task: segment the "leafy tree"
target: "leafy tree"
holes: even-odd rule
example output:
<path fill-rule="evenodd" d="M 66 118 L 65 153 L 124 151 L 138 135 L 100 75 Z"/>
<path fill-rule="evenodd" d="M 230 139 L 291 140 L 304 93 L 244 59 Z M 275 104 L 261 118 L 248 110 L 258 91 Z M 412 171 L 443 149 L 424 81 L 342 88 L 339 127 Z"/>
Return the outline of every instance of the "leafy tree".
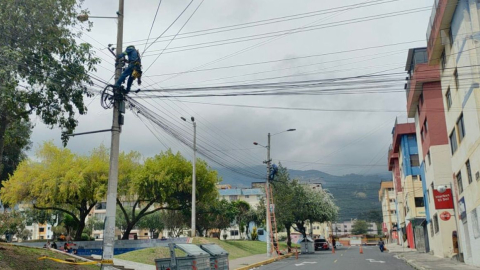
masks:
<path fill-rule="evenodd" d="M 171 237 L 180 237 L 183 232 L 187 227 L 188 220 L 184 214 L 180 211 L 176 210 L 165 210 L 163 211 L 162 212 L 162 219 L 166 229 L 168 230 Z"/>
<path fill-rule="evenodd" d="M 65 0 L 21 1 L 15 0 L 1 0 L 0 5 L 0 30 L 1 34 L 0 51 L 0 59 L 5 59 L 0 66 L 0 162 L 4 160 L 3 156 L 6 140 L 6 132 L 19 118 L 27 122 L 30 115 L 34 113 L 49 127 L 58 126 L 67 133 L 71 133 L 77 125 L 76 113 L 85 114 L 87 110 L 83 97 L 92 95 L 87 89 L 88 85 L 93 85 L 88 73 L 95 70 L 95 66 L 100 60 L 94 56 L 90 44 L 76 43 L 81 31 L 73 32 L 78 22 L 75 17 L 82 12 L 81 5 L 83 1 Z M 67 136 L 62 136 L 63 141 L 67 142 Z"/>
<path fill-rule="evenodd" d="M 117 203 L 124 214 L 127 226 L 122 239 L 127 239 L 130 232 L 140 219 L 146 216 L 162 210 L 183 210 L 184 215 L 188 215 L 188 212 L 191 207 L 192 173 L 192 164 L 183 157 L 180 153 L 174 154 L 170 151 L 166 151 L 159 154 L 151 158 L 147 158 L 141 166 L 139 163 L 131 162 L 132 166 L 124 168 L 123 177 L 119 179 L 119 196 L 117 199 Z M 205 161 L 198 159 L 196 164 L 197 194 L 196 192 L 197 203 L 214 201 L 218 194 L 216 185 L 220 180 L 216 172 L 209 167 Z M 118 198 L 122 198 L 125 202 L 130 202 L 130 207 L 125 207 L 121 202 Z"/>
<path fill-rule="evenodd" d="M 89 156 L 77 156 L 67 149 L 59 149 L 49 141 L 36 151 L 36 161 L 30 160 L 23 161 L 12 176 L 4 182 L 4 186 L 0 191 L 1 200 L 12 205 L 22 202 L 32 202 L 34 208 L 41 210 L 55 210 L 63 212 L 72 218 L 77 227 L 74 239 L 79 240 L 84 229 L 86 218 L 95 205 L 105 197 L 107 187 L 109 154 L 107 149 L 102 146 L 92 151 Z"/>
<path fill-rule="evenodd" d="M 153 214 L 143 217 L 138 224 L 138 227 L 142 229 L 148 229 L 150 234 L 150 238 L 153 239 L 157 237 L 158 238 L 159 233 L 165 228 L 164 219 L 162 219 L 162 217 L 161 212 L 156 212 Z"/>
<path fill-rule="evenodd" d="M 8 212 L 9 211 L 5 211 L 1 213 L 0 214 L 0 235 L 7 234 L 11 235 L 12 236 L 19 235 L 24 231 L 25 227 L 25 219 L 23 215 L 19 212 L 18 211 L 14 211 Z"/>
<path fill-rule="evenodd" d="M 362 220 L 357 220 L 353 223 L 352 228 L 352 234 L 356 235 L 360 235 L 365 234 L 368 232 L 368 224 L 366 221 Z"/>
<path fill-rule="evenodd" d="M 30 122 L 20 119 L 15 119 L 8 127 L 3 138 L 4 142 L 3 154 L 1 155 L 2 159 L 0 163 L 0 187 L 2 186 L 2 182 L 7 179 L 9 175 L 13 174 L 14 170 L 15 170 L 19 163 L 27 157 L 25 151 L 29 151 L 31 144 L 30 138 L 32 126 Z"/>
<path fill-rule="evenodd" d="M 302 184 L 297 180 L 290 180 L 287 169 L 280 165 L 278 171 L 273 187 L 277 220 L 281 221 L 287 230 L 287 241 L 291 246 L 291 241 L 289 232 L 291 227 L 301 233 L 304 238 L 307 236 L 307 224 L 313 222 L 324 222 L 333 221 L 337 218 L 338 210 L 333 201 L 333 196 L 324 190 L 312 190 L 307 186 Z"/>
<path fill-rule="evenodd" d="M 213 227 L 214 229 L 218 229 L 219 232 L 218 237 L 220 240 L 220 235 L 222 231 L 230 227 L 233 221 L 234 222 L 235 221 L 235 217 L 238 215 L 239 211 L 235 204 L 226 200 L 223 199 L 217 202 L 215 206 L 216 218 L 213 223 Z"/>
<path fill-rule="evenodd" d="M 248 215 L 249 212 L 251 207 L 250 206 L 246 201 L 238 200 L 239 201 L 234 201 L 233 204 L 237 209 L 237 215 L 235 218 L 236 222 L 239 226 L 240 236 L 244 233 L 246 228 L 246 224 L 251 220 L 248 219 L 250 219 Z"/>

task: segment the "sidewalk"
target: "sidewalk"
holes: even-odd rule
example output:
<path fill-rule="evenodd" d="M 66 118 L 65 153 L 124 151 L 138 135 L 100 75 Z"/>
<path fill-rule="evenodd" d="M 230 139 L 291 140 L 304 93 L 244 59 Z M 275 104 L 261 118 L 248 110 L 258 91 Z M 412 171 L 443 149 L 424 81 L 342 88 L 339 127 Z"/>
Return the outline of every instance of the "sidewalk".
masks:
<path fill-rule="evenodd" d="M 114 258 L 114 265 L 118 266 L 122 266 L 127 269 L 140 270 L 156 270 L 156 269 L 155 265 L 152 265 L 140 263 L 129 261 L 118 259 Z"/>
<path fill-rule="evenodd" d="M 400 246 L 394 244 L 392 245 L 387 245 L 387 248 L 390 253 L 398 253 L 398 258 L 406 261 L 409 265 L 415 269 L 420 270 L 427 270 L 431 269 L 438 270 L 479 270 L 480 268 L 462 263 L 454 259 L 436 257 L 427 253 L 422 253 L 416 252 L 411 249 L 404 248 Z"/>
<path fill-rule="evenodd" d="M 247 266 L 260 262 L 270 259 L 270 258 L 267 257 L 266 254 L 257 254 L 259 255 L 254 255 L 246 257 L 236 259 L 232 260 L 229 261 L 229 268 L 232 270 L 234 270 L 238 268 Z M 275 257 L 270 257 L 273 258 Z"/>

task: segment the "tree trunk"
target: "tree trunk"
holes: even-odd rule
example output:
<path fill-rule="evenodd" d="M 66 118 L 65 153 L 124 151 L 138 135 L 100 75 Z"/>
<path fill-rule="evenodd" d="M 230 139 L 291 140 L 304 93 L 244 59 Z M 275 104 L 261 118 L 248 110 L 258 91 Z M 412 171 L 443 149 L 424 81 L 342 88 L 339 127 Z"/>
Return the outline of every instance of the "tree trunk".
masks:
<path fill-rule="evenodd" d="M 0 174 L 2 173 L 3 169 L 3 155 L 5 143 L 4 142 L 5 138 L 6 130 L 8 126 L 8 121 L 5 115 L 1 115 L 0 113 Z M 0 185 L 1 187 L 1 182 Z"/>
<path fill-rule="evenodd" d="M 78 227 L 75 234 L 74 239 L 75 241 L 79 241 L 81 240 L 81 236 L 85 227 L 85 218 L 81 218 L 79 224 L 78 222 Z"/>
<path fill-rule="evenodd" d="M 287 232 L 287 243 L 288 251 L 290 254 L 291 250 L 291 234 L 290 230 L 291 228 L 291 224 L 284 224 L 286 228 Z"/>
<path fill-rule="evenodd" d="M 131 222 L 130 223 L 126 225 L 128 226 L 127 227 L 125 231 L 124 231 L 122 236 L 122 240 L 128 240 L 129 238 L 130 233 L 133 228 L 135 223 Z"/>

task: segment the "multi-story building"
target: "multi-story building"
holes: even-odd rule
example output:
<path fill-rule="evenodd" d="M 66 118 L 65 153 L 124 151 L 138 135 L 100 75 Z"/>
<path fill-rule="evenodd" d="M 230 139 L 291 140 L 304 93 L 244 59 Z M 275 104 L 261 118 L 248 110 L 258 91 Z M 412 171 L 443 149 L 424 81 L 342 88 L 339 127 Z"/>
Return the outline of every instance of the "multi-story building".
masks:
<path fill-rule="evenodd" d="M 421 247 L 425 247 L 425 236 L 423 228 L 421 225 L 425 220 L 425 210 L 423 196 L 420 167 L 416 137 L 415 127 L 415 123 L 400 123 L 396 122 L 392 132 L 392 144 L 389 150 L 388 161 L 389 170 L 392 171 L 392 175 L 394 180 L 394 187 L 396 195 L 396 206 L 397 220 L 399 235 L 399 244 L 412 248 Z"/>
<path fill-rule="evenodd" d="M 440 205 L 436 207 L 435 200 L 435 193 L 436 187 L 450 183 L 451 175 L 450 163 L 451 157 L 448 140 L 440 79 L 440 70 L 438 65 L 428 65 L 427 47 L 409 49 L 406 65 L 406 70 L 408 74 L 408 80 L 406 85 L 407 107 L 407 116 L 415 119 L 415 126 L 418 148 L 418 155 L 420 159 L 420 179 L 421 177 L 425 209 L 425 221 L 422 225 L 424 232 L 429 235 L 425 238 L 425 247 L 422 251 L 430 252 L 440 257 L 452 257 L 454 253 L 452 234 L 455 230 L 455 223 L 453 219 L 443 221 L 438 217 L 446 211 L 453 215 L 453 209 L 445 209 Z"/>
<path fill-rule="evenodd" d="M 392 243 L 398 240 L 396 209 L 396 198 L 395 194 L 393 181 L 382 181 L 380 184 L 379 196 L 379 200 L 381 204 L 382 210 L 382 216 L 383 220 L 382 225 L 382 232 L 386 237 L 387 242 Z"/>
<path fill-rule="evenodd" d="M 480 201 L 480 94 L 479 86 L 480 80 L 480 48 L 477 44 L 480 40 L 480 2 L 472 0 L 437 0 L 432 11 L 430 22 L 427 32 L 427 41 L 428 63 L 432 66 L 438 65 L 440 71 L 443 102 L 445 109 L 446 128 L 450 146 L 451 157 L 451 168 L 453 195 L 459 218 L 457 223 L 459 240 L 459 251 L 467 264 L 480 265 L 480 256 L 475 256 L 474 251 L 480 250 L 480 223 L 479 219 Z"/>
<path fill-rule="evenodd" d="M 339 222 L 335 222 L 332 224 L 332 228 L 333 232 L 331 233 L 335 236 L 346 235 L 352 235 L 352 229 L 354 224 L 356 220 L 351 220 L 349 221 Z M 378 229 L 376 223 L 372 222 L 368 222 L 368 229 L 367 234 L 375 235 L 378 233 Z"/>

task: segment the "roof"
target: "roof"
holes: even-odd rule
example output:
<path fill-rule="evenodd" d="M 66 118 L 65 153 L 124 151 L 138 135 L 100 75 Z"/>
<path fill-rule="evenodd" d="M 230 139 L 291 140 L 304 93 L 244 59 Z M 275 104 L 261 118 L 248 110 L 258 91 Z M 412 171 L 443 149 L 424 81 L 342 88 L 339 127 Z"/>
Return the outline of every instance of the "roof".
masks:
<path fill-rule="evenodd" d="M 239 196 L 240 195 L 263 195 L 264 193 L 262 189 L 254 188 L 256 189 L 223 189 L 219 190 L 219 192 L 220 196 L 224 196 L 235 195 Z"/>

